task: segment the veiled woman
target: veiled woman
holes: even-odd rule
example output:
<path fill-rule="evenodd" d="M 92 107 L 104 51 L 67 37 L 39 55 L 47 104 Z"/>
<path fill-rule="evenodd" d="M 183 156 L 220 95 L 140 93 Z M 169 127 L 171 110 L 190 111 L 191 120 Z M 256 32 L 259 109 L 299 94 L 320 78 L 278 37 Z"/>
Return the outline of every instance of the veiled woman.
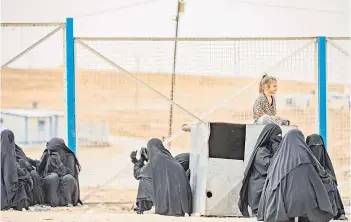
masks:
<path fill-rule="evenodd" d="M 43 190 L 45 197 L 45 202 L 53 207 L 60 206 L 74 206 L 81 202 L 80 197 L 79 179 L 78 177 L 81 167 L 75 155 L 65 144 L 64 140 L 59 138 L 52 138 L 47 144 L 47 149 L 45 149 L 38 167 L 38 171 L 42 178 L 43 182 Z"/>
<path fill-rule="evenodd" d="M 248 205 L 250 206 L 253 216 L 256 216 L 262 191 L 267 175 L 268 168 L 271 162 L 272 157 L 278 148 L 281 141 L 281 137 L 282 131 L 278 125 L 274 124 L 267 124 L 263 129 L 257 140 L 255 147 L 246 168 L 244 172 L 244 177 L 241 188 L 240 193 L 240 197 L 238 205 L 241 212 L 245 217 L 249 217 Z"/>
<path fill-rule="evenodd" d="M 29 194 L 33 188 L 33 182 L 29 174 L 26 169 L 21 168 L 16 160 L 15 147 L 15 137 L 12 131 L 8 130 L 3 130 L 1 133 L 1 210 L 6 210 L 12 208 L 19 210 L 27 209 L 30 205 Z"/>

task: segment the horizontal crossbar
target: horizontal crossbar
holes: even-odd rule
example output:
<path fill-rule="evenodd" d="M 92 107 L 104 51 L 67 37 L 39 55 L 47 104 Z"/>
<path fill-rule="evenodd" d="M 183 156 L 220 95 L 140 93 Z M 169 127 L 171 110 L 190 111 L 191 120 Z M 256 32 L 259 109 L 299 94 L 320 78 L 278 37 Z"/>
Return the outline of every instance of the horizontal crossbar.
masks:
<path fill-rule="evenodd" d="M 260 41 L 281 40 L 311 40 L 317 38 L 315 37 L 266 37 L 268 38 L 262 37 L 215 37 L 211 38 L 205 37 L 177 37 L 179 38 L 171 37 L 76 37 L 76 39 L 78 39 L 82 41 Z"/>
<path fill-rule="evenodd" d="M 327 39 L 332 40 L 351 40 L 351 37 L 327 37 Z"/>
<path fill-rule="evenodd" d="M 44 22 L 46 23 L 1 23 L 1 27 L 25 27 L 42 26 L 46 27 L 53 26 L 60 26 L 66 23 L 53 22 L 49 23 Z"/>

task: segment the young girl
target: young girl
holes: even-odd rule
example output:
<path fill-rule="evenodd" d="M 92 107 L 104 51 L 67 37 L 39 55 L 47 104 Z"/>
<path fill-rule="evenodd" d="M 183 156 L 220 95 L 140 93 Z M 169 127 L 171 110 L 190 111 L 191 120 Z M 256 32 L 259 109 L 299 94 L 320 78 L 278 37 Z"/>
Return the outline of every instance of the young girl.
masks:
<path fill-rule="evenodd" d="M 273 123 L 281 125 L 289 125 L 289 121 L 288 120 L 284 120 L 276 115 L 276 103 L 274 95 L 276 94 L 277 90 L 277 81 L 275 77 L 269 76 L 265 74 L 262 78 L 260 83 L 259 90 L 260 93 L 253 106 L 253 113 L 254 123 L 257 124 L 261 124 L 265 125 L 268 124 Z"/>

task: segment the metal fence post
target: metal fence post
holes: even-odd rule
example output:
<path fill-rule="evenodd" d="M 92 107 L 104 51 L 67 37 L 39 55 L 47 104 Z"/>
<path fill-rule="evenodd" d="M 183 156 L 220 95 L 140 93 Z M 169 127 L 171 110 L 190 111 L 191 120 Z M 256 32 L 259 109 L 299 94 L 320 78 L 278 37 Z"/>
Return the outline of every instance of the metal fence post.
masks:
<path fill-rule="evenodd" d="M 76 154 L 76 132 L 75 109 L 75 66 L 74 37 L 74 33 L 73 18 L 67 18 L 66 21 L 66 76 L 67 92 L 66 96 L 67 96 L 66 100 L 67 106 L 67 131 L 68 147 Z"/>
<path fill-rule="evenodd" d="M 319 133 L 323 139 L 325 144 L 326 150 L 327 148 L 327 95 L 327 66 L 326 59 L 327 61 L 326 48 L 326 37 L 324 36 L 319 36 L 318 39 L 318 91 L 319 123 Z"/>

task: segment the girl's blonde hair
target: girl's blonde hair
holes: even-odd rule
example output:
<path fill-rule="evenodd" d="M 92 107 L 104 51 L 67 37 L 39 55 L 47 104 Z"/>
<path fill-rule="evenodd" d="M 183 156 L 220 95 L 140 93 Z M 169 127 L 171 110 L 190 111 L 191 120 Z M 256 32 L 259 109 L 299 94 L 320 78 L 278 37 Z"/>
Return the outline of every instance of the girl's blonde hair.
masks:
<path fill-rule="evenodd" d="M 271 84 L 275 81 L 277 81 L 275 77 L 269 76 L 266 74 L 265 73 L 262 77 L 262 78 L 260 82 L 259 89 L 259 93 L 263 93 L 264 91 L 264 87 Z"/>

